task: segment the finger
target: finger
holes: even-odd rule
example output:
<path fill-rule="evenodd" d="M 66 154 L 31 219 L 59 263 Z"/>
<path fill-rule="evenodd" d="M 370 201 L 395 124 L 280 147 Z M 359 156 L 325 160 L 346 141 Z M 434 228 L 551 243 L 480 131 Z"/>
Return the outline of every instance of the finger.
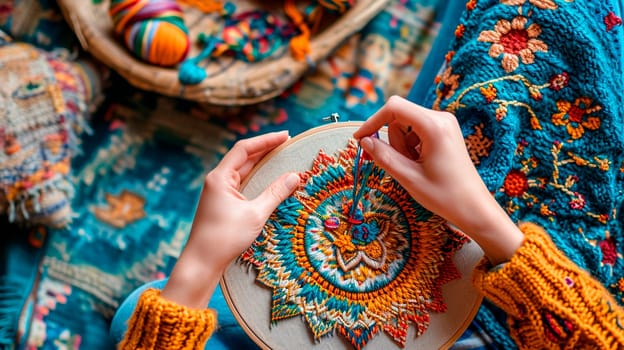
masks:
<path fill-rule="evenodd" d="M 427 139 L 431 129 L 433 120 L 439 112 L 428 109 L 413 103 L 399 96 L 392 96 L 384 106 L 383 106 L 360 127 L 352 136 L 357 139 L 371 135 L 385 125 L 395 121 L 407 126 L 411 126 L 413 130 L 423 139 Z"/>
<path fill-rule="evenodd" d="M 288 138 L 288 131 L 283 131 L 279 132 L 270 133 L 238 141 L 228 153 L 224 157 L 217 167 L 226 170 L 232 170 L 237 171 L 251 158 L 260 154 L 260 158 L 265 155 L 276 147 L 285 142 Z"/>
<path fill-rule="evenodd" d="M 300 182 L 299 176 L 295 173 L 288 173 L 281 176 L 270 184 L 260 195 L 253 200 L 254 204 L 260 211 L 263 220 L 266 220 L 277 207 L 282 202 L 291 195 L 294 190 L 296 189 Z"/>
<path fill-rule="evenodd" d="M 409 152 L 405 137 L 406 135 L 404 126 L 399 123 L 395 121 L 388 125 L 388 137 L 390 145 L 394 148 L 400 153 L 409 158 L 412 156 Z"/>
<path fill-rule="evenodd" d="M 360 140 L 360 144 L 365 151 L 372 157 L 376 164 L 382 168 L 405 187 L 408 184 L 412 182 L 419 182 L 421 166 L 417 163 L 400 153 L 391 146 L 380 140 L 370 137 L 366 137 Z"/>
<path fill-rule="evenodd" d="M 256 155 L 251 157 L 242 165 L 238 171 L 240 176 L 241 181 L 245 179 L 249 174 L 251 171 L 265 155 L 266 154 L 258 154 Z"/>

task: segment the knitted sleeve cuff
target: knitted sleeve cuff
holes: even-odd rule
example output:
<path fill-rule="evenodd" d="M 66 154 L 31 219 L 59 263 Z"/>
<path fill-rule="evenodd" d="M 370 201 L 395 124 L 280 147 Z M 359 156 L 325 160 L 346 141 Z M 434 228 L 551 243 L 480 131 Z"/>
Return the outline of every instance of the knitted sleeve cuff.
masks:
<path fill-rule="evenodd" d="M 485 258 L 477 267 L 473 279 L 475 286 L 491 301 L 507 313 L 510 330 L 512 335 L 521 348 L 545 348 L 557 344 L 580 344 L 585 341 L 597 348 L 610 348 L 618 344 L 624 345 L 624 313 L 606 289 L 586 272 L 571 262 L 554 244 L 541 227 L 528 223 L 519 226 L 525 235 L 525 241 L 509 262 L 494 269 Z"/>
<path fill-rule="evenodd" d="M 217 320 L 215 311 L 210 309 L 198 310 L 188 308 L 165 299 L 160 296 L 161 291 L 157 289 L 148 289 L 141 295 L 128 325 L 128 329 L 123 341 L 119 344 L 119 349 L 203 349 L 216 326 Z"/>

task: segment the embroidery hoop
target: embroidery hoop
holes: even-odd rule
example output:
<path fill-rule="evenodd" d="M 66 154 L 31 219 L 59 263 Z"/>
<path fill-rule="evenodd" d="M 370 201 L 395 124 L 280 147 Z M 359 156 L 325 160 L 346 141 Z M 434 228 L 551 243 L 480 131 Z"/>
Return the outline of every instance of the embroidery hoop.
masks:
<path fill-rule="evenodd" d="M 313 347 L 326 350 L 353 349 L 344 338 L 337 334 L 332 337 L 324 337 L 319 342 L 315 342 L 311 331 L 301 317 L 292 317 L 271 325 L 271 289 L 255 282 L 257 274 L 252 268 L 236 261 L 228 266 L 220 283 L 227 304 L 240 325 L 250 338 L 262 349 L 304 349 Z M 442 286 L 444 301 L 448 307 L 445 313 L 430 313 L 431 319 L 427 332 L 414 339 L 415 330 L 410 326 L 407 342 L 404 348 L 415 349 L 447 349 L 459 338 L 476 314 L 483 298 L 472 285 L 471 279 L 473 270 L 483 255 L 482 249 L 473 241 L 468 241 L 455 255 L 453 259 L 462 277 Z M 251 172 L 242 185 L 242 193 L 249 198 L 254 198 L 275 179 L 285 172 L 303 172 L 310 168 L 313 160 L 321 149 L 328 154 L 333 154 L 344 148 L 354 132 L 363 123 L 359 122 L 339 122 L 311 129 L 291 139 L 267 155 Z M 385 334 L 377 334 L 363 349 L 400 349 L 400 347 Z M 385 127 L 380 133 L 381 139 L 388 141 Z"/>

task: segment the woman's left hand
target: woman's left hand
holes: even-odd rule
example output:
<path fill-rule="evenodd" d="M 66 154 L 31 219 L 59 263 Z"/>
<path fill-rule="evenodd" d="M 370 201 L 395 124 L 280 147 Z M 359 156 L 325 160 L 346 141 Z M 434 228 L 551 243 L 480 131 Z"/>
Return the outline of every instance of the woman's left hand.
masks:
<path fill-rule="evenodd" d="M 163 290 L 161 296 L 182 305 L 197 308 L 205 308 L 225 269 L 229 263 L 251 245 L 276 207 L 292 193 L 300 182 L 298 175 L 294 173 L 284 174 L 277 179 L 256 198 L 248 199 L 240 193 L 241 183 L 260 160 L 269 152 L 286 141 L 288 137 L 288 132 L 277 132 L 242 140 L 236 143 L 217 166 L 206 176 L 188 242 L 174 268 L 167 284 Z"/>

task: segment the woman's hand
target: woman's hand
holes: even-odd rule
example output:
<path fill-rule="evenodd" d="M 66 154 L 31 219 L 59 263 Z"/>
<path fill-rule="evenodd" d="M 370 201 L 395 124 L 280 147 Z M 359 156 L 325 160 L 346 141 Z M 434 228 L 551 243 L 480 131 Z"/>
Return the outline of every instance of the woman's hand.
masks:
<path fill-rule="evenodd" d="M 290 195 L 298 185 L 300 180 L 297 174 L 292 173 L 284 174 L 273 182 L 264 192 L 254 199 L 247 199 L 240 192 L 241 182 L 265 155 L 288 139 L 288 132 L 278 132 L 255 137 L 237 142 L 221 161 L 206 177 L 188 241 L 161 295 L 166 298 L 180 304 L 196 308 L 205 308 L 224 270 L 231 261 L 249 247 L 261 231 L 268 218 L 278 205 Z"/>
<path fill-rule="evenodd" d="M 364 150 L 371 155 L 375 162 L 392 176 L 422 205 L 429 210 L 443 217 L 474 239 L 482 248 L 493 264 L 507 261 L 522 243 L 523 235 L 494 199 L 479 176 L 468 154 L 461 130 L 455 117 L 449 113 L 430 110 L 412 103 L 402 98 L 394 96 L 353 134 Z M 369 136 L 387 124 L 390 145 Z"/>

